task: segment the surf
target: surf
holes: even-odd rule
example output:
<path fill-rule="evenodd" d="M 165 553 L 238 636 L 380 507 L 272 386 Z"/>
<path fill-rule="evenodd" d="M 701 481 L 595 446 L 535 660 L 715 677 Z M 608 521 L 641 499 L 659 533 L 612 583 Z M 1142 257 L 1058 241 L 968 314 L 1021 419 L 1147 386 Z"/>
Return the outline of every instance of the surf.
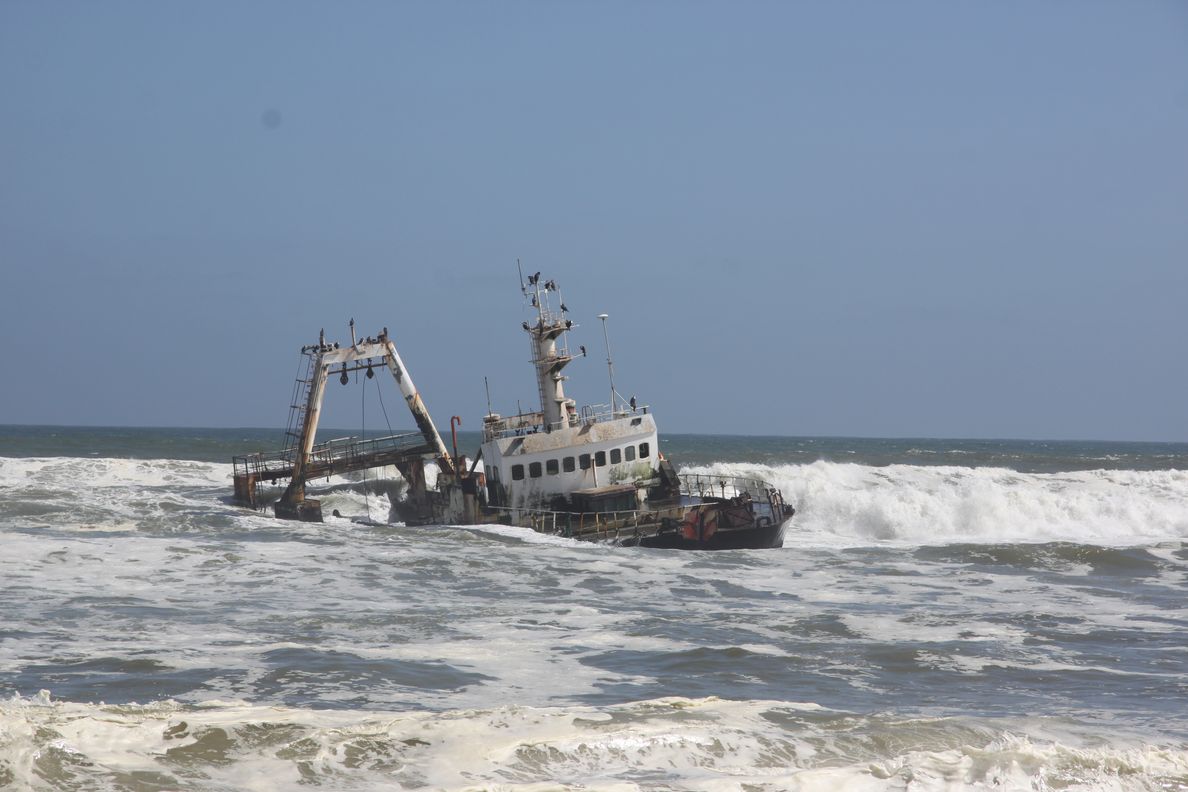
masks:
<path fill-rule="evenodd" d="M 1120 546 L 1182 539 L 1188 535 L 1188 470 L 1097 470 L 1050 473 L 1025 473 L 1005 468 L 901 465 L 880 466 L 819 461 L 800 465 L 760 465 L 744 463 L 715 463 L 690 469 L 707 476 L 753 475 L 773 481 L 798 507 L 797 525 L 786 537 L 789 547 L 804 542 L 834 546 L 875 544 L 1022 543 L 1068 542 Z"/>

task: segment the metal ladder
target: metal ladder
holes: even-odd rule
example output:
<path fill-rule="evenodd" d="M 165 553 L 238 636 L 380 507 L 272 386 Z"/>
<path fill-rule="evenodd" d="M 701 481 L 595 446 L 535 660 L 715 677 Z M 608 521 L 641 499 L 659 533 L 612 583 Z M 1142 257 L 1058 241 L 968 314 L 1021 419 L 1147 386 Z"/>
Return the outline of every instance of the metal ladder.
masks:
<path fill-rule="evenodd" d="M 302 353 L 306 360 L 303 375 L 298 376 L 294 384 L 287 426 L 285 432 L 285 452 L 295 452 L 300 441 L 308 406 L 308 400 L 313 381 L 313 371 L 315 355 L 307 353 Z"/>

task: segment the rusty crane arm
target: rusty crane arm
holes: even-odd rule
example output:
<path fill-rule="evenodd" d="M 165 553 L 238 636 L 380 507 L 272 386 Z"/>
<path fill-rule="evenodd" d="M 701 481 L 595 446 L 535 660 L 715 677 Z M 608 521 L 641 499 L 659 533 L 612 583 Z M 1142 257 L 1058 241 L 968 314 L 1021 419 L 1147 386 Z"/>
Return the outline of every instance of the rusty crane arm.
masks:
<path fill-rule="evenodd" d="M 309 399 L 300 445 L 300 460 L 307 461 L 314 443 L 326 382 L 333 370 L 366 360 L 376 359 L 385 362 L 402 393 L 419 430 L 429 446 L 434 450 L 438 466 L 448 475 L 454 475 L 454 462 L 431 418 L 394 344 L 385 333 L 375 340 L 367 339 L 352 346 L 326 350 L 319 352 Z"/>
<path fill-rule="evenodd" d="M 427 443 L 436 450 L 438 467 L 442 473 L 451 476 L 455 474 L 455 462 L 447 450 L 410 376 L 393 343 L 387 336 L 386 329 L 380 340 L 387 351 L 386 362 L 403 395 L 417 425 Z"/>
<path fill-rule="evenodd" d="M 327 379 L 339 369 L 345 378 L 347 372 L 370 367 L 372 361 L 386 364 L 402 393 L 419 430 L 442 473 L 451 476 L 455 475 L 455 462 L 448 451 L 386 329 L 379 337 L 355 341 L 352 319 L 352 345 L 340 347 L 321 343 L 302 350 L 315 357 L 300 435 L 294 457 L 290 483 L 278 504 L 278 514 L 300 516 L 299 504 L 305 500 L 305 482 L 310 467 Z M 316 518 L 320 521 L 320 508 Z"/>

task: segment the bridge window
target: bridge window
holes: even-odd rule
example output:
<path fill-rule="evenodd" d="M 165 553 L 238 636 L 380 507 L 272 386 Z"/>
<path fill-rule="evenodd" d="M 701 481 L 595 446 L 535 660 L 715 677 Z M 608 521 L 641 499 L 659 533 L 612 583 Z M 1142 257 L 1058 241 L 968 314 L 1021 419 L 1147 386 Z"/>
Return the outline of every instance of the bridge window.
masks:
<path fill-rule="evenodd" d="M 629 462 L 636 460 L 636 451 L 635 446 L 627 446 L 624 450 L 624 459 Z"/>
<path fill-rule="evenodd" d="M 523 480 L 524 478 L 524 466 L 521 464 L 517 464 L 512 466 L 512 479 L 516 481 Z"/>
<path fill-rule="evenodd" d="M 595 462 L 596 466 L 605 466 L 607 462 L 606 457 L 606 451 L 597 451 L 595 454 Z"/>
<path fill-rule="evenodd" d="M 650 452 L 649 443 L 645 442 L 639 444 L 639 458 L 643 459 L 648 458 Z"/>
<path fill-rule="evenodd" d="M 591 458 L 590 454 L 581 454 L 579 457 L 579 461 L 581 470 L 585 471 L 591 468 Z"/>
<path fill-rule="evenodd" d="M 500 477 L 499 472 L 500 470 L 498 466 L 491 466 L 489 478 L 493 481 L 499 481 Z"/>
<path fill-rule="evenodd" d="M 621 450 L 617 448 L 610 450 L 610 460 L 611 464 L 618 464 L 622 461 L 622 457 Z"/>
<path fill-rule="evenodd" d="M 529 474 L 531 478 L 539 478 L 542 474 L 542 467 L 540 462 L 533 462 L 529 464 Z"/>
<path fill-rule="evenodd" d="M 562 468 L 564 472 L 573 472 L 575 469 L 575 461 L 574 457 L 570 456 L 571 457 L 565 457 L 562 462 Z"/>
<path fill-rule="evenodd" d="M 546 461 L 546 473 L 550 475 L 557 475 L 559 472 L 559 461 L 556 459 L 550 459 Z"/>

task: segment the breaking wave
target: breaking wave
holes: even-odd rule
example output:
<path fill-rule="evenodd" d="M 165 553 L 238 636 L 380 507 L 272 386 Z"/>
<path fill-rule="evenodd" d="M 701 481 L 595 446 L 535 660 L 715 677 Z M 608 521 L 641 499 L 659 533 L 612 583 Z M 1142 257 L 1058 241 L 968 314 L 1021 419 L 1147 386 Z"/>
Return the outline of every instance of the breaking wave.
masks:
<path fill-rule="evenodd" d="M 811 542 L 832 546 L 877 543 L 927 544 L 1068 542 L 1120 546 L 1188 538 L 1188 470 L 1099 470 L 1053 473 L 1024 473 L 1004 468 L 901 465 L 878 466 L 820 461 L 803 465 L 720 463 L 682 468 L 683 472 L 758 477 L 773 483 L 798 510 L 786 543 Z M 146 504 L 169 513 L 194 508 L 224 508 L 230 493 L 231 465 L 177 460 L 136 460 L 101 458 L 0 458 L 0 489 L 7 491 L 5 512 L 23 506 L 41 510 L 61 508 L 52 515 L 62 519 L 73 509 L 82 522 L 141 513 Z M 400 485 L 386 491 L 357 475 L 325 481 L 324 511 L 384 521 Z M 394 469 L 382 474 L 389 480 L 399 479 Z"/>
<path fill-rule="evenodd" d="M 1105 470 L 1053 473 L 1021 473 L 1009 469 L 896 465 L 880 467 L 843 463 L 819 462 L 805 465 L 766 466 L 726 462 L 685 469 L 689 472 L 759 477 L 773 483 L 798 510 L 785 544 L 808 540 L 829 544 L 884 542 L 915 544 L 1024 542 L 1031 543 L 1061 541 L 1119 546 L 1188 538 L 1188 471 L 1171 470 L 1151 471 Z"/>

